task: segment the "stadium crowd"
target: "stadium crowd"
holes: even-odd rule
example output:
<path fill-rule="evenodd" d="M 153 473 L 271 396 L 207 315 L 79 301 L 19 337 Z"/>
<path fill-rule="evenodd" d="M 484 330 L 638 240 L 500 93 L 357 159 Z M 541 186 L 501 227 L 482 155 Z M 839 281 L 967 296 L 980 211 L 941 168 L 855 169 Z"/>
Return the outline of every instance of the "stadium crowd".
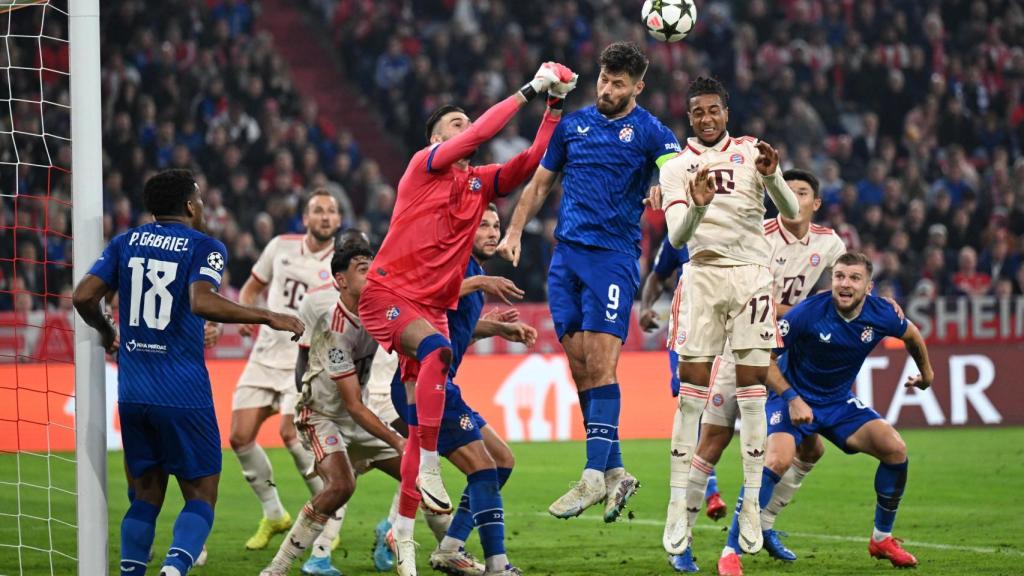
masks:
<path fill-rule="evenodd" d="M 382 4 L 368 0 L 307 0 L 306 7 L 335 42 L 348 79 L 360 82 L 369 106 L 376 106 L 384 131 L 411 151 L 423 145 L 422 127 L 427 114 L 440 103 L 457 102 L 474 115 L 518 87 L 540 60 L 559 60 L 580 73 L 580 86 L 594 85 L 597 51 L 613 39 L 644 41 L 652 62 L 640 102 L 670 125 L 681 139 L 688 135 L 685 94 L 688 81 L 707 70 L 729 86 L 731 133 L 757 135 L 779 148 L 786 167 L 809 168 L 821 177 L 824 203 L 818 221 L 837 229 L 849 246 L 867 251 L 877 263 L 877 290 L 898 297 L 968 294 L 1020 294 L 1024 288 L 1024 154 L 1024 7 L 998 0 L 923 2 L 896 0 L 833 3 L 816 0 L 702 2 L 697 28 L 685 42 L 664 44 L 647 39 L 634 4 L 599 0 L 524 0 L 512 3 L 465 0 L 402 1 Z M 239 288 L 263 246 L 276 234 L 302 229 L 298 213 L 305 190 L 327 186 L 341 199 L 347 224 L 364 227 L 378 244 L 388 226 L 396 182 L 384 182 L 377 162 L 403 162 L 403 158 L 364 158 L 352 133 L 324 118 L 308 95 L 299 94 L 269 35 L 252 29 L 258 5 L 248 0 L 176 0 L 158 3 L 124 0 L 102 13 L 105 236 L 109 238 L 142 220 L 141 182 L 156 170 L 185 166 L 200 175 L 212 232 L 229 246 L 229 284 Z M 0 290 L 25 289 L 54 294 L 65 292 L 71 280 L 64 267 L 52 265 L 39 274 L 28 261 L 45 252 L 38 233 L 15 233 L 14 201 L 8 196 L 0 204 Z M 545 300 L 544 272 L 551 249 L 558 196 L 554 194 L 524 237 L 524 252 L 543 261 L 517 270 L 494 261 L 492 271 L 511 275 L 532 300 Z M 539 103 L 481 153 L 477 161 L 503 161 L 527 144 L 541 109 Z M 70 220 L 62 209 L 48 222 L 46 261 L 55 261 L 66 244 Z M 648 263 L 665 230 L 660 214 L 647 213 L 643 263 Z M 26 231 L 41 227 L 46 214 L 21 202 L 16 223 Z M 16 123 L 38 121 L 37 108 L 15 107 Z M 592 103 L 585 89 L 568 100 L 570 109 Z M 44 307 L 43 298 L 24 296 L 21 310 Z M 0 297 L 0 310 L 15 307 L 17 298 Z M 15 245 L 24 264 L 12 264 Z M 24 266 L 14 287 L 14 266 Z"/>

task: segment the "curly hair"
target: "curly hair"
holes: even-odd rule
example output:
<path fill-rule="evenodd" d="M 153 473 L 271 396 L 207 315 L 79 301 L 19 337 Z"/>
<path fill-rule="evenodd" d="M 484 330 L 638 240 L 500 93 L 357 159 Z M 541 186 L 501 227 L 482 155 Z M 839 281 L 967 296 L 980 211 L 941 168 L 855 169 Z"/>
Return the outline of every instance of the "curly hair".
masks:
<path fill-rule="evenodd" d="M 648 67 L 649 59 L 638 44 L 631 42 L 620 42 L 609 44 L 601 53 L 599 62 L 601 67 L 606 71 L 615 74 L 624 72 L 628 73 L 631 79 L 635 81 L 643 77 Z"/>
<path fill-rule="evenodd" d="M 728 101 L 729 95 L 723 84 L 718 79 L 711 77 L 699 76 L 689 84 L 687 94 L 687 102 L 691 101 L 696 96 L 711 94 L 717 95 L 720 97 L 723 107 L 728 107 Z"/>
<path fill-rule="evenodd" d="M 180 216 L 185 214 L 185 205 L 192 195 L 198 188 L 194 175 L 191 171 L 182 169 L 172 169 L 163 171 L 149 178 L 145 184 L 143 193 L 145 207 L 154 217 L 167 216 Z"/>

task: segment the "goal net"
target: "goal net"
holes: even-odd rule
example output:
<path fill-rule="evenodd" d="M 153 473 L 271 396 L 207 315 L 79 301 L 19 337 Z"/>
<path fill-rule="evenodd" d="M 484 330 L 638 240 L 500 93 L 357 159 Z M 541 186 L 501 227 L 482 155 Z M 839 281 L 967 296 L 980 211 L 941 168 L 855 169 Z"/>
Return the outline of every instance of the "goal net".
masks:
<path fill-rule="evenodd" d="M 81 459 L 76 457 L 75 324 L 70 294 L 74 282 L 72 231 L 74 222 L 72 187 L 72 100 L 69 1 L 65 0 L 0 0 L 0 575 L 79 574 L 78 464 Z M 84 228 L 76 231 L 101 243 L 101 230 Z M 95 189 L 95 202 L 100 202 L 100 188 Z"/>

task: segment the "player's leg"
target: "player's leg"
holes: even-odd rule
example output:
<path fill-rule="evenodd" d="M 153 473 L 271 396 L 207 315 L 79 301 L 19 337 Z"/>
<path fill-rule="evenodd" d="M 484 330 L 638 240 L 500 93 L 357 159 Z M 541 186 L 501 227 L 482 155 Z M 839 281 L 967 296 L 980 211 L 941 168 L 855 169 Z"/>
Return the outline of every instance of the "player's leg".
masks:
<path fill-rule="evenodd" d="M 712 492 L 710 484 L 714 474 L 714 469 L 733 435 L 737 413 L 735 394 L 735 370 L 732 354 L 728 351 L 716 359 L 712 369 L 710 395 L 701 419 L 701 425 L 696 452 L 691 464 L 688 478 L 677 481 L 674 477 L 670 481 L 671 486 L 685 486 L 685 503 L 691 533 L 703 499 L 708 499 L 708 516 L 714 520 L 721 519 L 726 513 L 726 507 L 718 494 L 717 484 Z"/>
<path fill-rule="evenodd" d="M 175 576 L 188 573 L 201 553 L 214 523 L 214 509 L 217 499 L 222 460 L 219 432 L 214 407 L 200 409 L 155 407 L 150 414 L 150 419 L 159 430 L 165 470 L 176 477 L 185 503 L 174 523 L 172 541 L 160 575 Z"/>
<path fill-rule="evenodd" d="M 278 398 L 277 385 L 266 376 L 268 369 L 255 362 L 249 361 L 233 394 L 231 425 L 229 442 L 239 462 L 244 478 L 261 503 L 263 513 L 256 532 L 245 543 L 247 549 L 264 549 L 273 535 L 286 532 L 291 526 L 291 518 L 281 502 L 274 480 L 273 471 L 269 458 L 263 449 L 255 440 L 264 421 L 275 412 L 275 402 Z"/>
<path fill-rule="evenodd" d="M 795 493 L 800 487 L 804 478 L 823 455 L 825 447 L 819 434 L 811 434 L 804 438 L 796 449 L 796 454 L 790 466 L 781 476 L 773 491 L 771 501 L 762 507 L 761 520 L 766 549 L 772 557 L 790 561 L 796 560 L 796 555 L 781 543 L 778 532 L 774 531 L 774 524 L 779 514 L 791 501 Z M 766 457 L 766 467 L 773 469 L 777 474 L 781 469 L 773 465 L 772 456 L 772 440 L 769 436 L 768 445 L 768 453 Z"/>
<path fill-rule="evenodd" d="M 120 567 L 122 575 L 137 574 L 144 570 L 151 556 L 152 543 L 155 535 L 156 521 L 163 503 L 167 484 L 167 473 L 163 470 L 157 431 L 147 416 L 148 406 L 123 403 L 119 403 L 118 408 L 121 425 L 126 475 L 132 480 L 129 486 L 130 505 L 121 522 L 121 556 Z"/>
<path fill-rule="evenodd" d="M 314 470 L 314 459 L 312 453 L 306 448 L 298 437 L 294 423 L 296 402 L 298 401 L 298 395 L 293 386 L 290 390 L 280 391 L 278 400 L 280 417 L 279 433 L 284 445 L 292 457 L 297 470 L 303 478 L 311 495 L 318 493 L 323 487 L 323 482 Z"/>
<path fill-rule="evenodd" d="M 486 574 L 500 574 L 512 569 L 505 550 L 504 513 L 503 503 L 500 491 L 501 484 L 497 470 L 497 464 L 488 452 L 482 439 L 471 442 L 452 451 L 448 456 L 449 461 L 467 476 L 466 493 L 474 525 L 479 535 L 485 558 Z M 467 571 L 462 573 L 468 574 L 473 572 Z"/>
<path fill-rule="evenodd" d="M 879 460 L 874 483 L 877 498 L 873 534 L 869 546 L 869 553 L 876 558 L 888 558 L 894 566 L 901 567 L 916 566 L 917 560 L 913 555 L 903 549 L 892 533 L 899 505 L 905 489 L 908 471 L 908 462 L 906 446 L 898 432 L 887 421 L 878 418 L 864 424 L 845 440 L 845 444 L 848 449 L 870 454 Z"/>
<path fill-rule="evenodd" d="M 416 484 L 426 506 L 436 512 L 451 512 L 451 500 L 442 482 L 437 444 L 445 398 L 444 384 L 447 378 L 452 358 L 451 344 L 446 335 L 425 319 L 417 318 L 408 324 L 401 332 L 401 347 L 407 358 L 415 358 L 419 365 L 414 392 L 409 398 L 415 398 L 418 422 L 415 434 L 410 428 L 410 434 L 418 437 L 418 454 L 412 454 L 407 446 L 406 454 L 412 456 L 418 462 Z"/>

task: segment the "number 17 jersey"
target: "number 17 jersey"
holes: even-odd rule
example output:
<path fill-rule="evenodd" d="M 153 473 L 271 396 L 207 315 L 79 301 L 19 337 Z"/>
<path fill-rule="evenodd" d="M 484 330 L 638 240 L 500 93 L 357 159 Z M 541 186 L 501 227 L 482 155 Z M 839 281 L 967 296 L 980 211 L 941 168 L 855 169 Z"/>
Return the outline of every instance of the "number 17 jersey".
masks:
<path fill-rule="evenodd" d="M 143 224 L 113 239 L 89 272 L 117 291 L 119 298 L 119 331 L 120 335 L 118 389 L 119 402 L 190 408 L 211 407 L 213 403 L 209 377 L 204 358 L 204 319 L 191 312 L 189 288 L 193 282 L 206 281 L 219 288 L 227 261 L 226 250 L 221 242 L 182 223 L 157 223 Z"/>

